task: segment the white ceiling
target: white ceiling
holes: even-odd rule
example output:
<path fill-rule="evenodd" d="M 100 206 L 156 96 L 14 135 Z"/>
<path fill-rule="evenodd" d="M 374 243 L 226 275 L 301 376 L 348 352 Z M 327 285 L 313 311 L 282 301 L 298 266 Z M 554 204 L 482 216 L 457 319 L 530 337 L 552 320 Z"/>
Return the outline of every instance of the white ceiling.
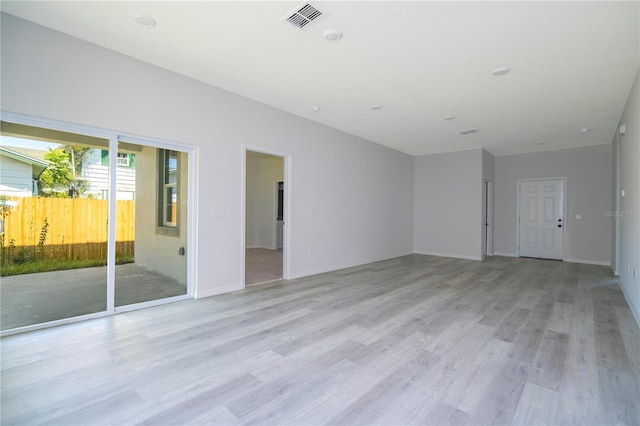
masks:
<path fill-rule="evenodd" d="M 185 1 L 102 2 L 88 1 L 1 1 L 3 11 L 295 114 L 413 155 L 462 150 L 481 146 L 498 155 L 610 143 L 640 64 L 640 2 L 488 2 L 310 1 L 324 15 L 301 30 L 281 19 L 301 2 Z M 158 23 L 154 28 L 143 27 L 132 19 L 135 13 L 152 15 Z M 340 42 L 330 42 L 322 36 L 327 29 L 338 29 L 345 35 Z M 494 76 L 490 71 L 501 66 L 512 68 L 510 74 Z M 479 133 L 463 136 L 459 131 L 476 127 Z M 383 105 L 381 110 L 370 110 L 374 104 Z M 446 115 L 456 115 L 454 120 L 444 121 Z"/>

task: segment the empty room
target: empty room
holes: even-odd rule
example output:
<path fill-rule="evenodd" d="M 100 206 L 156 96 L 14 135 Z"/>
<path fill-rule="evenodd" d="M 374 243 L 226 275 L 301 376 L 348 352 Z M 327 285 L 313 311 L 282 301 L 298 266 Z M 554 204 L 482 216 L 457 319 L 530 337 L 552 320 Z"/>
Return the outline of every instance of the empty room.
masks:
<path fill-rule="evenodd" d="M 0 422 L 4 425 L 326 425 L 640 425 L 640 1 L 495 2 L 421 1 L 7 1 L 1 1 L 0 115 Z"/>

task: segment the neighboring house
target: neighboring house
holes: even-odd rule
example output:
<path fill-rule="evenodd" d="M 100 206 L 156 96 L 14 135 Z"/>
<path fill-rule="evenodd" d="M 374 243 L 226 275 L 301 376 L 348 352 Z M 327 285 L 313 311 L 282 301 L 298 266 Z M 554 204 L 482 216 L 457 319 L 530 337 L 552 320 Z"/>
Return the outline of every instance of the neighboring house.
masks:
<path fill-rule="evenodd" d="M 2 146 L 0 149 L 0 195 L 24 197 L 37 196 L 39 193 L 38 180 L 42 172 L 48 167 L 49 163 L 43 158 L 47 151 L 17 147 Z"/>
<path fill-rule="evenodd" d="M 108 198 L 109 183 L 108 178 L 108 151 L 99 149 L 91 149 L 84 158 L 83 162 L 81 175 L 77 179 L 84 181 L 86 185 L 85 194 L 91 194 L 97 198 L 104 199 Z M 130 200 L 135 199 L 135 154 L 125 153 L 118 152 L 117 184 L 117 193 L 116 198 L 122 200 Z"/>
<path fill-rule="evenodd" d="M 38 179 L 43 171 L 48 167 L 49 162 L 43 158 L 49 151 L 10 146 L 1 146 L 0 151 L 0 195 L 27 197 L 40 195 L 40 191 Z M 76 180 L 84 182 L 86 188 L 84 193 L 100 199 L 107 199 L 109 186 L 108 177 L 108 151 L 99 149 L 91 149 L 87 154 L 84 160 L 80 177 L 76 175 Z M 117 199 L 126 200 L 135 199 L 135 154 L 123 153 L 118 153 L 117 192 Z"/>

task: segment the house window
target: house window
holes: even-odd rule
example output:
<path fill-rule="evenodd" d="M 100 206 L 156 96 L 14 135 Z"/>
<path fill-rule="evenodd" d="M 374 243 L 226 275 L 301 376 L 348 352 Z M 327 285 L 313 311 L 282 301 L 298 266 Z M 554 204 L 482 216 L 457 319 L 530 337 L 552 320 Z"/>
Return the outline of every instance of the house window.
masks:
<path fill-rule="evenodd" d="M 167 235 L 171 235 L 178 236 L 179 198 L 179 173 L 180 165 L 178 152 L 173 150 L 158 149 L 158 169 L 159 173 L 158 186 L 158 232 Z"/>
<path fill-rule="evenodd" d="M 128 167 L 129 165 L 129 154 L 123 153 L 117 153 L 117 165 L 119 166 L 123 166 Z"/>

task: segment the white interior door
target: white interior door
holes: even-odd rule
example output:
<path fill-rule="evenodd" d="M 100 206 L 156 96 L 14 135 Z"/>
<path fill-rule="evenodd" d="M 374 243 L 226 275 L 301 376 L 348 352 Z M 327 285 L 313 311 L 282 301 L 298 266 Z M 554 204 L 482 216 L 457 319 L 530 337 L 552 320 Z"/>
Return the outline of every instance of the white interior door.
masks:
<path fill-rule="evenodd" d="M 519 189 L 519 256 L 563 260 L 564 229 L 564 179 L 559 179 L 549 180 L 521 181 Z"/>

